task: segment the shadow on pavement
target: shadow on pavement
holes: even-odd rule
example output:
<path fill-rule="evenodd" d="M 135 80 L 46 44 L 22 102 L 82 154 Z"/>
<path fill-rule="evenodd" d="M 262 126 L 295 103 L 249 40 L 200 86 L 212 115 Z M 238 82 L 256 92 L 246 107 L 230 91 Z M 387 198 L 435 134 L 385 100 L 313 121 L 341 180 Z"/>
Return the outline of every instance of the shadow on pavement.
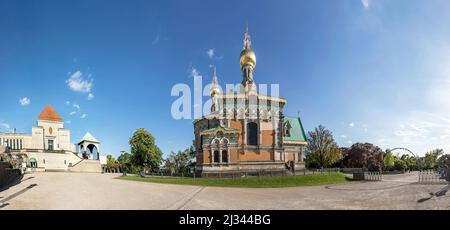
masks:
<path fill-rule="evenodd" d="M 32 184 L 26 187 L 27 188 L 22 189 L 19 191 L 9 196 L 4 199 L 0 200 L 0 204 L 6 204 L 4 203 L 22 194 L 28 190 L 38 185 L 36 184 Z"/>
<path fill-rule="evenodd" d="M 434 197 L 436 197 L 445 196 L 449 189 L 450 189 L 450 185 L 448 185 L 446 186 L 437 192 L 435 193 L 429 193 L 430 197 L 424 198 L 417 200 L 417 203 L 422 203 L 431 199 Z"/>
<path fill-rule="evenodd" d="M 4 191 L 10 188 L 11 187 L 21 183 L 24 176 L 23 174 L 21 175 L 12 181 L 0 187 L 0 192 Z"/>

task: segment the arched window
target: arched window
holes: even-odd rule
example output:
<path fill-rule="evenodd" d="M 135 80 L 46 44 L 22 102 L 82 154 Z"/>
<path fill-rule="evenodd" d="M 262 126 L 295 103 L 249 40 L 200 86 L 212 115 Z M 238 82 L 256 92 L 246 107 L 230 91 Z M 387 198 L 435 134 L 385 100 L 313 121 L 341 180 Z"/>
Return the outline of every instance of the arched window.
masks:
<path fill-rule="evenodd" d="M 219 151 L 217 150 L 215 150 L 213 155 L 214 161 L 212 162 L 216 163 L 220 163 L 220 158 Z"/>
<path fill-rule="evenodd" d="M 247 124 L 247 145 L 258 145 L 258 125 L 256 123 L 252 122 L 251 122 Z"/>
<path fill-rule="evenodd" d="M 222 161 L 223 163 L 227 163 L 228 161 L 228 151 L 226 150 L 222 150 Z"/>
<path fill-rule="evenodd" d="M 36 168 L 37 166 L 37 162 L 35 158 L 30 158 L 29 160 L 29 164 L 31 168 Z"/>
<path fill-rule="evenodd" d="M 284 136 L 289 137 L 291 136 L 291 128 L 292 128 L 289 122 L 286 122 L 284 126 Z"/>
<path fill-rule="evenodd" d="M 290 137 L 290 130 L 291 129 L 287 128 L 285 130 L 285 136 Z"/>

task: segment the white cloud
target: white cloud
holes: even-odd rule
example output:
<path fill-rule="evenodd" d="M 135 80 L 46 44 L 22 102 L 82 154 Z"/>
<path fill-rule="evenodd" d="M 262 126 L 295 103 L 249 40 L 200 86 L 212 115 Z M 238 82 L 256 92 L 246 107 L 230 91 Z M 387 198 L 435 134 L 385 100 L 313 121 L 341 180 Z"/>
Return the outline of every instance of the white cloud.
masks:
<path fill-rule="evenodd" d="M 345 143 L 349 144 L 353 144 L 353 141 L 350 140 Z"/>
<path fill-rule="evenodd" d="M 437 113 L 435 113 L 416 111 L 418 112 L 411 112 L 401 119 L 404 123 L 398 124 L 392 123 L 392 129 L 381 130 L 378 132 L 384 136 L 376 144 L 380 145 L 384 148 L 388 148 L 403 147 L 409 149 L 419 155 L 423 155 L 425 152 L 435 148 L 441 148 L 448 153 L 450 149 L 449 135 L 450 123 L 449 119 Z M 392 134 L 388 134 L 391 130 Z"/>
<path fill-rule="evenodd" d="M 423 156 L 425 152 L 437 148 L 442 148 L 446 153 L 450 153 L 450 103 L 447 102 L 450 97 L 450 57 L 450 43 L 447 41 L 431 40 L 427 39 L 424 43 L 420 42 L 415 45 L 416 49 L 423 51 L 422 60 L 417 68 L 421 74 L 417 79 L 422 83 L 413 90 L 413 95 L 406 94 L 409 101 L 411 97 L 417 96 L 420 100 L 415 100 L 414 107 L 404 108 L 401 111 L 386 109 L 381 113 L 371 111 L 372 116 L 368 118 L 372 123 L 370 130 L 365 135 L 364 140 L 379 145 L 382 149 L 400 147 L 406 148 L 419 155 Z"/>
<path fill-rule="evenodd" d="M 92 75 L 88 75 L 88 79 L 84 79 L 83 76 L 83 74 L 78 70 L 70 76 L 68 80 L 66 80 L 66 82 L 70 89 L 77 92 L 87 93 L 91 92 L 93 85 L 93 79 L 89 77 Z"/>
<path fill-rule="evenodd" d="M 430 100 L 430 104 L 438 110 L 444 114 L 450 113 L 450 105 L 448 102 L 448 98 L 450 98 L 450 43 L 445 45 L 435 45 L 437 47 L 429 48 L 428 55 L 428 68 L 431 70 L 429 75 L 434 76 L 434 78 L 429 79 L 430 84 L 427 89 L 427 93 L 426 97 Z"/>
<path fill-rule="evenodd" d="M 73 107 L 77 109 L 77 111 L 80 111 L 80 107 L 81 108 L 79 104 L 73 104 Z"/>
<path fill-rule="evenodd" d="M 367 9 L 370 7 L 370 1 L 372 0 L 361 0 L 361 2 L 364 8 Z"/>
<path fill-rule="evenodd" d="M 201 77 L 200 73 L 198 72 L 196 68 L 192 67 L 191 72 L 191 76 L 194 77 Z"/>
<path fill-rule="evenodd" d="M 70 115 L 75 115 L 76 113 L 76 111 L 72 111 L 71 113 L 70 111 Z"/>
<path fill-rule="evenodd" d="M 94 94 L 93 93 L 89 93 L 87 97 L 87 100 L 91 100 L 94 99 Z"/>
<path fill-rule="evenodd" d="M 80 118 L 83 119 L 87 117 L 87 114 L 82 114 Z"/>
<path fill-rule="evenodd" d="M 214 59 L 219 60 L 223 59 L 223 56 L 218 56 L 216 50 L 213 48 L 209 49 L 208 49 L 206 53 L 209 58 L 210 59 Z"/>
<path fill-rule="evenodd" d="M 340 137 L 345 139 L 349 136 L 345 135 L 341 135 L 342 136 Z"/>
<path fill-rule="evenodd" d="M 72 103 L 70 101 L 66 101 L 66 105 L 70 105 Z"/>
<path fill-rule="evenodd" d="M 355 126 L 354 122 L 353 122 L 349 123 L 350 128 L 351 127 L 354 127 Z"/>
<path fill-rule="evenodd" d="M 25 106 L 29 105 L 31 101 L 30 100 L 29 98 L 25 97 L 24 97 L 20 99 L 19 102 L 21 106 Z"/>
<path fill-rule="evenodd" d="M 215 50 L 216 49 L 212 48 L 207 50 L 207 54 L 210 59 L 213 59 L 214 57 Z"/>
<path fill-rule="evenodd" d="M 71 120 L 68 120 L 64 123 L 68 124 L 71 124 Z"/>
<path fill-rule="evenodd" d="M 387 138 L 382 138 L 378 139 L 376 143 L 379 144 L 386 144 L 391 142 L 391 140 Z"/>
<path fill-rule="evenodd" d="M 0 126 L 3 128 L 8 130 L 12 128 L 11 127 L 8 123 L 2 122 L 1 124 L 0 122 Z"/>

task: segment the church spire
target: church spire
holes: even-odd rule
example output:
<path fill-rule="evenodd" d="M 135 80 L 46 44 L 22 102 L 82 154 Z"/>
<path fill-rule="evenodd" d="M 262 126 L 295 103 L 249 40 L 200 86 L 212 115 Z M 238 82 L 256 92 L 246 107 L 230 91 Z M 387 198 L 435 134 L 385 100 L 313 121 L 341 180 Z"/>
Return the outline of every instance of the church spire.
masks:
<path fill-rule="evenodd" d="M 213 80 L 213 84 L 216 85 L 218 85 L 217 71 L 215 65 L 214 67 Z"/>
<path fill-rule="evenodd" d="M 251 42 L 249 30 L 247 24 L 247 26 L 244 39 L 244 46 L 242 51 L 240 55 L 240 64 L 243 75 L 243 78 L 242 85 L 247 88 L 248 85 L 253 85 L 253 72 L 256 65 L 256 56 L 254 52 L 251 48 Z"/>
<path fill-rule="evenodd" d="M 214 69 L 212 85 L 210 90 L 210 94 L 212 98 L 211 112 L 216 112 L 218 109 L 218 95 L 220 95 L 221 94 L 218 82 L 217 71 L 215 66 L 214 65 Z"/>
<path fill-rule="evenodd" d="M 251 41 L 249 31 L 248 24 L 247 24 L 245 36 L 244 41 L 244 49 L 243 47 L 244 51 L 246 49 L 251 49 Z"/>
<path fill-rule="evenodd" d="M 212 97 L 213 97 L 218 94 L 220 94 L 220 89 L 219 87 L 217 74 L 216 67 L 214 67 L 213 79 L 212 84 L 210 91 L 211 98 Z"/>

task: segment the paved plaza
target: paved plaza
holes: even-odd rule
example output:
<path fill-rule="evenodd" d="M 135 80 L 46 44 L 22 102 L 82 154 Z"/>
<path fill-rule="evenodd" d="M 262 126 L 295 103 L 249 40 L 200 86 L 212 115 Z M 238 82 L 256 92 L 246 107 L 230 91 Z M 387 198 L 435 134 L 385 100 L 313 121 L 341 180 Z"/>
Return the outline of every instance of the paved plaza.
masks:
<path fill-rule="evenodd" d="M 444 192 L 449 185 L 427 185 L 417 184 L 417 173 L 409 173 L 401 175 L 385 175 L 382 182 L 350 182 L 336 185 L 283 188 L 229 188 L 163 184 L 140 182 L 115 179 L 119 174 L 45 172 L 41 173 L 26 174 L 20 183 L 0 192 L 0 210 L 17 209 L 101 209 L 234 209 L 450 209 L 450 194 Z"/>

